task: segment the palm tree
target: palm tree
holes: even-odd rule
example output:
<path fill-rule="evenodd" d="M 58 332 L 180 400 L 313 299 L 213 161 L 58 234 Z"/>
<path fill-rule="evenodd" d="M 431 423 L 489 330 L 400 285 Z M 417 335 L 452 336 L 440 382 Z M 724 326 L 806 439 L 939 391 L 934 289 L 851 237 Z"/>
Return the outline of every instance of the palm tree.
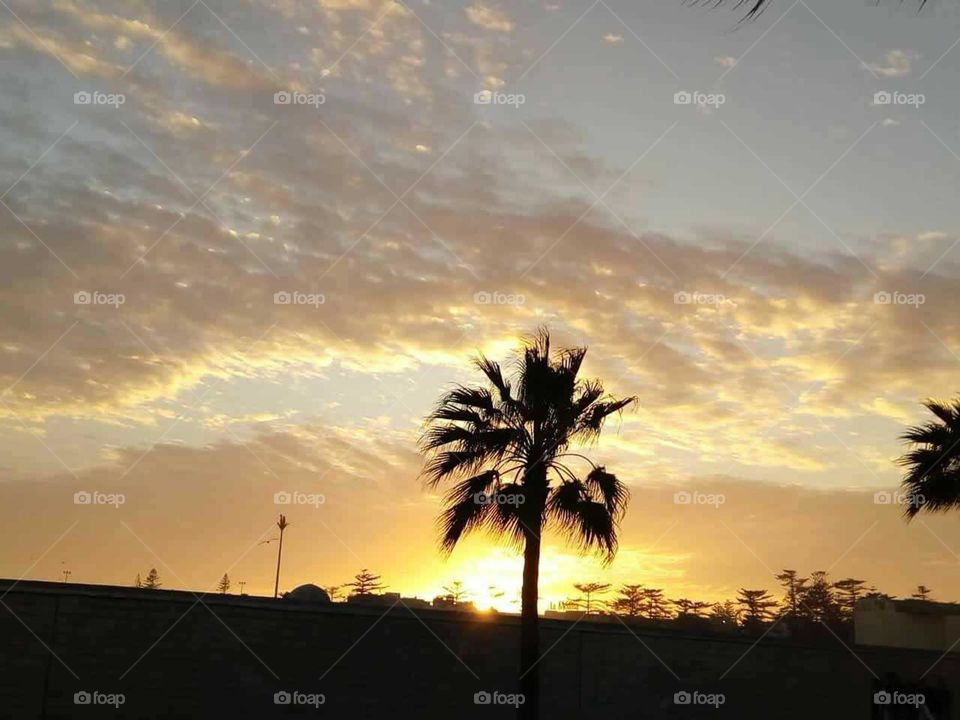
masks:
<path fill-rule="evenodd" d="M 578 379 L 587 348 L 566 349 L 552 355 L 549 331 L 542 329 L 524 344 L 517 356 L 512 380 L 506 379 L 499 364 L 481 355 L 473 363 L 486 379 L 488 387 L 458 385 L 443 395 L 428 420 L 420 445 L 430 457 L 422 473 L 428 488 L 447 485 L 443 513 L 438 517 L 443 552 L 451 553 L 461 537 L 481 528 L 524 550 L 521 602 L 520 692 L 526 696 L 518 714 L 522 719 L 539 717 L 539 642 L 537 602 L 542 533 L 547 527 L 579 542 L 582 550 L 595 552 L 606 562 L 612 561 L 617 549 L 617 530 L 629 497 L 627 489 L 615 476 L 570 448 L 576 444 L 598 439 L 606 419 L 634 402 L 636 398 L 615 399 L 607 395 L 600 381 Z M 568 466 L 572 460 L 584 460 L 590 468 L 581 478 Z"/>
<path fill-rule="evenodd" d="M 911 427 L 900 437 L 913 447 L 896 461 L 907 470 L 901 482 L 905 497 L 905 514 L 908 520 L 912 518 L 923 509 L 933 512 L 941 512 L 960 507 L 960 397 L 950 402 L 928 400 L 923 404 L 937 418 L 921 425 Z"/>

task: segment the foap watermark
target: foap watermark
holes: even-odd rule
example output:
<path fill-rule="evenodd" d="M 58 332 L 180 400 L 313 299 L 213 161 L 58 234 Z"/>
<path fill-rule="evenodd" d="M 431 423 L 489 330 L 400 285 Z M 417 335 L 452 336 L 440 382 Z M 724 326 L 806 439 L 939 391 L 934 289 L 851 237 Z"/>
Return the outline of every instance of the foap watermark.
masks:
<path fill-rule="evenodd" d="M 883 690 L 874 693 L 873 700 L 875 705 L 890 706 L 888 705 L 910 706 L 917 708 L 925 704 L 925 696 L 921 693 L 905 693 L 897 691 L 890 692 L 890 691 Z"/>
<path fill-rule="evenodd" d="M 725 496 L 719 493 L 715 494 L 692 491 L 679 491 L 674 493 L 673 500 L 674 504 L 679 505 L 709 505 L 717 508 L 725 503 Z"/>
<path fill-rule="evenodd" d="M 322 494 L 312 494 L 295 491 L 291 492 L 285 491 L 280 491 L 274 494 L 274 503 L 278 505 L 311 505 L 317 508 L 325 503 L 325 496 Z"/>
<path fill-rule="evenodd" d="M 474 694 L 474 705 L 487 705 L 510 706 L 517 708 L 525 703 L 525 696 L 520 693 L 505 693 L 498 691 L 479 691 Z"/>
<path fill-rule="evenodd" d="M 520 306 L 525 304 L 525 296 L 521 294 L 512 294 L 495 291 L 491 292 L 485 291 L 478 291 L 473 295 L 474 303 L 480 305 L 505 305 Z"/>
<path fill-rule="evenodd" d="M 923 505 L 925 501 L 924 495 L 918 494 L 905 494 L 898 491 L 878 491 L 874 493 L 873 500 L 874 504 L 881 505 L 905 505 L 918 507 Z"/>
<path fill-rule="evenodd" d="M 316 308 L 325 303 L 326 300 L 325 295 L 317 293 L 306 293 L 298 291 L 279 291 L 274 293 L 273 300 L 275 305 L 309 305 Z"/>
<path fill-rule="evenodd" d="M 88 691 L 84 690 L 74 693 L 73 699 L 74 705 L 86 705 L 109 706 L 118 708 L 125 703 L 125 695 L 122 693 L 107 693 L 95 690 Z"/>
<path fill-rule="evenodd" d="M 474 104 L 481 105 L 506 105 L 516 107 L 525 104 L 526 99 L 524 94 L 516 93 L 506 93 L 484 89 L 474 94 Z"/>
<path fill-rule="evenodd" d="M 910 93 L 883 91 L 877 91 L 873 97 L 873 105 L 878 106 L 903 105 L 912 106 L 916 108 L 925 104 L 925 95 L 921 93 Z"/>
<path fill-rule="evenodd" d="M 912 306 L 916 308 L 925 304 L 926 299 L 924 294 L 916 293 L 910 293 L 881 291 L 874 294 L 874 303 L 880 305 L 903 305 Z"/>
<path fill-rule="evenodd" d="M 111 107 L 118 108 L 126 102 L 126 98 L 124 94 L 120 93 L 105 93 L 97 91 L 76 91 L 73 96 L 73 101 L 75 105 L 111 106 Z"/>
<path fill-rule="evenodd" d="M 473 495 L 474 503 L 480 505 L 510 505 L 519 506 L 525 503 L 525 496 L 521 493 L 512 493 L 496 492 L 490 493 L 478 492 Z"/>
<path fill-rule="evenodd" d="M 321 705 L 325 704 L 326 699 L 324 694 L 320 693 L 306 693 L 294 690 L 290 691 L 283 690 L 274 693 L 274 705 L 281 705 L 311 706 L 316 709 Z"/>
<path fill-rule="evenodd" d="M 107 305 L 117 308 L 125 303 L 125 295 L 121 293 L 106 293 L 98 291 L 84 291 L 75 292 L 73 298 L 75 305 L 94 305 L 96 306 Z"/>
<path fill-rule="evenodd" d="M 725 695 L 721 693 L 706 693 L 698 691 L 679 691 L 674 694 L 673 699 L 675 705 L 709 705 L 718 708 L 725 703 Z"/>
<path fill-rule="evenodd" d="M 726 302 L 726 297 L 721 294 L 716 294 L 702 293 L 698 291 L 688 292 L 690 291 L 679 291 L 674 294 L 674 303 L 681 305 L 698 305 L 715 306 L 720 305 Z"/>
<path fill-rule="evenodd" d="M 674 105 L 694 105 L 700 107 L 716 109 L 726 103 L 726 98 L 724 94 L 720 93 L 705 93 L 698 91 L 677 91 L 674 95 Z"/>
<path fill-rule="evenodd" d="M 312 93 L 308 93 L 296 91 L 279 91 L 274 93 L 273 100 L 275 105 L 296 105 L 309 106 L 318 108 L 325 103 L 326 99 L 325 94 L 321 92 Z"/>
<path fill-rule="evenodd" d="M 107 493 L 96 491 L 84 491 L 75 492 L 73 496 L 73 501 L 75 505 L 111 505 L 117 508 L 121 505 L 125 504 L 125 495 L 121 493 Z"/>

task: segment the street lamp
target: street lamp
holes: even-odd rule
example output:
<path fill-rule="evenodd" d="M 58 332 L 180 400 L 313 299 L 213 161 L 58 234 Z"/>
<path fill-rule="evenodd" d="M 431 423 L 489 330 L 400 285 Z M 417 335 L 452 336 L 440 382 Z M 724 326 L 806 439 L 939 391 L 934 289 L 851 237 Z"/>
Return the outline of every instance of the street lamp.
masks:
<path fill-rule="evenodd" d="M 278 598 L 279 577 L 280 573 L 282 550 L 283 533 L 288 524 L 284 515 L 280 514 L 277 526 L 280 531 L 277 566 L 276 574 L 274 598 Z"/>

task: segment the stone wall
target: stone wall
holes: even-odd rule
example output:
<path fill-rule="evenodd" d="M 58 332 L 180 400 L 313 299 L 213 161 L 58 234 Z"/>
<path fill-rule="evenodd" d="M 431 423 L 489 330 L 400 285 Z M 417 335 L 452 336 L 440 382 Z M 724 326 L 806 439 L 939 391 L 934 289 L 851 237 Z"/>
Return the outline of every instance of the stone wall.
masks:
<path fill-rule="evenodd" d="M 513 708 L 474 704 L 475 692 L 515 693 L 519 627 L 517 617 L 347 605 L 299 606 L 269 599 L 119 588 L 0 580 L 0 718 L 210 718 L 512 718 Z M 921 651 L 846 646 L 835 638 L 816 646 L 769 639 L 695 635 L 603 623 L 542 621 L 544 717 L 559 720 L 579 718 L 782 718 L 882 718 L 872 700 L 879 681 L 894 672 L 905 691 L 923 678 L 930 704 L 960 692 L 957 656 Z M 273 694 L 285 691 L 324 696 L 323 705 L 276 705 Z M 685 691 L 725 697 L 722 706 L 674 704 L 674 694 Z M 75 705 L 75 692 L 99 692 L 97 701 L 122 692 L 121 706 Z M 947 715 L 935 708 L 932 717 L 960 720 L 956 700 Z"/>

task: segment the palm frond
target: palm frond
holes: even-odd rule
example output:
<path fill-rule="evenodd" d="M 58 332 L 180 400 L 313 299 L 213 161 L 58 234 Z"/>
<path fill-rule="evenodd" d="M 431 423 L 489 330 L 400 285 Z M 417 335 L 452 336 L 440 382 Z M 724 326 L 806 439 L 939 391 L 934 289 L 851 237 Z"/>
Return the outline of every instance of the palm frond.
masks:
<path fill-rule="evenodd" d="M 512 445 L 522 445 L 524 437 L 522 432 L 512 427 L 491 427 L 487 429 L 475 429 L 453 424 L 431 426 L 425 430 L 420 440 L 421 447 L 428 451 L 439 450 L 443 448 L 481 454 L 486 458 L 498 460 L 506 454 Z"/>
<path fill-rule="evenodd" d="M 428 419 L 430 421 L 442 421 L 461 422 L 480 427 L 487 424 L 483 416 L 475 410 L 470 408 L 455 404 L 447 404 L 445 403 L 435 409 Z"/>
<path fill-rule="evenodd" d="M 456 386 L 443 395 L 433 410 L 427 418 L 428 423 L 439 420 L 455 421 L 469 423 L 479 426 L 489 425 L 495 419 L 497 412 L 492 396 L 486 389 L 463 386 Z"/>
<path fill-rule="evenodd" d="M 605 421 L 612 414 L 619 413 L 625 408 L 639 400 L 635 395 L 617 400 L 613 399 L 593 403 L 582 413 L 575 430 L 575 435 L 587 439 L 595 439 L 601 432 Z"/>
<path fill-rule="evenodd" d="M 510 383 L 504 379 L 500 365 L 481 354 L 474 361 L 474 365 L 482 372 L 490 383 L 497 391 L 499 395 L 500 402 L 506 406 L 511 406 L 516 402 L 512 396 L 512 389 Z"/>
<path fill-rule="evenodd" d="M 548 502 L 549 518 L 554 525 L 566 534 L 572 535 L 582 550 L 595 552 L 600 555 L 604 563 L 611 562 L 617 550 L 617 522 L 604 503 L 593 498 L 586 484 L 579 480 L 570 480 L 559 484 L 553 491 Z"/>
<path fill-rule="evenodd" d="M 474 435 L 474 431 L 469 428 L 454 424 L 445 424 L 441 425 L 435 425 L 426 429 L 420 439 L 420 447 L 424 450 L 429 451 L 439 449 L 452 444 L 465 443 Z"/>
<path fill-rule="evenodd" d="M 616 524 L 611 516 L 602 503 L 591 501 L 584 501 L 578 509 L 578 527 L 582 542 L 582 550 L 593 550 L 600 554 L 602 562 L 606 564 L 612 562 L 616 554 L 618 543 Z"/>
<path fill-rule="evenodd" d="M 444 501 L 444 510 L 438 519 L 438 524 L 441 531 L 441 547 L 444 552 L 450 553 L 464 535 L 481 526 L 491 518 L 491 504 L 476 501 L 479 494 L 487 494 L 498 481 L 498 474 L 494 471 L 486 471 L 455 484 L 447 494 Z"/>
<path fill-rule="evenodd" d="M 917 447 L 904 454 L 897 462 L 909 468 L 901 482 L 905 497 L 905 516 L 911 519 L 923 509 L 933 512 L 941 512 L 960 507 L 960 474 L 958 466 L 957 450 L 960 446 L 960 438 L 953 446 Z"/>
<path fill-rule="evenodd" d="M 450 450 L 436 453 L 428 462 L 423 470 L 422 475 L 428 487 L 434 487 L 444 480 L 468 474 L 479 469 L 479 468 L 487 454 L 481 452 L 458 450 Z"/>
<path fill-rule="evenodd" d="M 586 380 L 581 382 L 579 388 L 579 392 L 573 402 L 573 410 L 578 418 L 589 408 L 603 396 L 605 392 L 602 384 L 597 380 Z"/>
<path fill-rule="evenodd" d="M 496 488 L 497 501 L 493 505 L 489 521 L 490 530 L 499 538 L 505 538 L 509 546 L 520 549 L 528 534 L 537 532 L 533 526 L 539 527 L 540 523 L 536 520 L 535 513 L 526 507 L 527 492 L 522 484 L 514 483 L 503 483 Z"/>
<path fill-rule="evenodd" d="M 743 17 L 744 21 L 755 19 L 767 6 L 773 0 L 730 0 L 730 3 L 725 0 L 685 0 L 686 4 L 693 6 L 708 6 L 714 8 L 729 4 L 735 9 L 740 10 L 744 5 L 748 6 Z"/>
<path fill-rule="evenodd" d="M 518 365 L 518 399 L 526 411 L 526 419 L 535 422 L 541 422 L 545 420 L 550 408 L 550 403 L 553 395 L 550 391 L 553 372 L 550 362 L 550 336 L 542 327 L 533 337 L 525 341 Z"/>
<path fill-rule="evenodd" d="M 618 479 L 614 474 L 607 472 L 603 466 L 598 466 L 590 471 L 584 481 L 587 487 L 595 492 L 602 501 L 608 512 L 615 520 L 619 520 L 625 511 L 630 495 L 628 488 L 622 483 Z"/>
<path fill-rule="evenodd" d="M 900 437 L 900 439 L 912 443 L 930 445 L 948 445 L 955 433 L 950 427 L 939 423 L 929 422 L 924 424 L 908 428 Z"/>
<path fill-rule="evenodd" d="M 906 469 L 900 484 L 906 497 L 905 515 L 909 520 L 922 510 L 941 512 L 960 507 L 960 399 L 949 402 L 928 400 L 923 404 L 938 420 L 910 427 L 900 437 L 912 446 L 896 462 Z"/>
<path fill-rule="evenodd" d="M 495 410 L 493 398 L 490 392 L 483 388 L 472 387 L 460 385 L 449 391 L 445 397 L 445 401 L 449 403 L 477 409 L 485 413 L 491 413 Z"/>
<path fill-rule="evenodd" d="M 560 365 L 567 374 L 574 378 L 578 375 L 584 359 L 587 353 L 587 347 L 565 349 L 561 355 Z"/>
<path fill-rule="evenodd" d="M 707 6 L 713 8 L 730 5 L 735 11 L 745 7 L 742 21 L 744 22 L 756 19 L 774 0 L 684 0 L 685 3 L 692 6 Z M 919 10 L 923 10 L 929 0 L 917 0 Z M 902 5 L 904 0 L 899 0 Z"/>
<path fill-rule="evenodd" d="M 564 350 L 560 355 L 559 360 L 551 365 L 551 395 L 561 401 L 560 409 L 566 406 L 572 405 L 578 386 L 578 373 L 587 352 L 587 348 L 573 348 Z"/>
<path fill-rule="evenodd" d="M 937 417 L 946 425 L 951 427 L 955 426 L 960 415 L 960 401 L 955 401 L 951 403 L 937 401 L 932 399 L 928 399 L 923 404 L 927 409 Z"/>

